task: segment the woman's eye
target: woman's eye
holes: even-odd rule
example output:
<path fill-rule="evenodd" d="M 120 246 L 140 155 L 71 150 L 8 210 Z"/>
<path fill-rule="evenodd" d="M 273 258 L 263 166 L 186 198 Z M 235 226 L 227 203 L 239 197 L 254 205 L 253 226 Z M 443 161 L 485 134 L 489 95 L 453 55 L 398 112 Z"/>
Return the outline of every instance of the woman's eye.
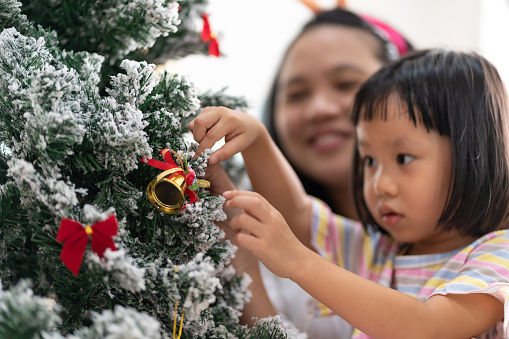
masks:
<path fill-rule="evenodd" d="M 364 165 L 367 167 L 372 167 L 376 165 L 375 160 L 371 157 L 368 156 L 364 157 Z"/>
<path fill-rule="evenodd" d="M 358 88 L 358 84 L 359 83 L 351 81 L 353 82 L 341 82 L 336 84 L 336 88 L 342 91 L 347 91 Z"/>
<path fill-rule="evenodd" d="M 287 94 L 286 99 L 289 102 L 293 102 L 297 101 L 302 100 L 307 97 L 307 92 L 303 91 L 295 91 L 297 92 L 292 92 Z"/>
<path fill-rule="evenodd" d="M 414 160 L 414 158 L 412 155 L 404 154 L 400 154 L 398 155 L 397 156 L 397 163 L 402 165 L 406 165 L 410 163 L 410 162 Z"/>

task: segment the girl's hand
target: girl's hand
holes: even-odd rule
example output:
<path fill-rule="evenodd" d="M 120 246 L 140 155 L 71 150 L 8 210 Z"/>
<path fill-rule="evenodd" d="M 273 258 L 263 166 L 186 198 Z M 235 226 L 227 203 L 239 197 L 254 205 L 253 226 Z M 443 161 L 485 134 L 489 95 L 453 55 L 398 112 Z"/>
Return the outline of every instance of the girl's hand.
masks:
<path fill-rule="evenodd" d="M 209 160 L 209 164 L 214 164 L 229 159 L 235 154 L 243 151 L 253 144 L 264 128 L 263 124 L 257 119 L 249 114 L 233 110 L 223 107 L 205 107 L 197 117 L 188 124 L 188 128 L 193 134 L 194 140 L 200 144 L 195 153 L 200 155 L 205 149 L 212 148 L 218 140 L 225 138 L 225 144 L 213 154 Z"/>
<path fill-rule="evenodd" d="M 234 216 L 230 222 L 230 228 L 236 232 L 234 243 L 249 250 L 262 261 L 267 268 L 280 277 L 291 278 L 306 262 L 314 253 L 303 245 L 295 236 L 290 229 L 281 214 L 260 195 L 254 192 L 242 191 L 236 191 L 224 192 L 224 196 L 227 200 L 226 207 L 234 209 L 243 209 L 244 213 Z"/>

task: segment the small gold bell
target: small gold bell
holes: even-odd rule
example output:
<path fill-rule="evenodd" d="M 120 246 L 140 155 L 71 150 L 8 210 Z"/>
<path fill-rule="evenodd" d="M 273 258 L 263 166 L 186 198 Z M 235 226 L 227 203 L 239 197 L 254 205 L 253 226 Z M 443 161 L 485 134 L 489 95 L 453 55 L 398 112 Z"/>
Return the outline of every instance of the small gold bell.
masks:
<path fill-rule="evenodd" d="M 185 180 L 185 177 L 180 174 L 174 174 L 167 177 L 168 175 L 182 169 L 171 169 L 163 172 L 158 175 L 157 178 L 150 182 L 147 187 L 147 195 L 150 202 L 160 211 L 167 214 L 173 214 L 180 211 L 185 201 L 184 193 L 187 187 Z"/>

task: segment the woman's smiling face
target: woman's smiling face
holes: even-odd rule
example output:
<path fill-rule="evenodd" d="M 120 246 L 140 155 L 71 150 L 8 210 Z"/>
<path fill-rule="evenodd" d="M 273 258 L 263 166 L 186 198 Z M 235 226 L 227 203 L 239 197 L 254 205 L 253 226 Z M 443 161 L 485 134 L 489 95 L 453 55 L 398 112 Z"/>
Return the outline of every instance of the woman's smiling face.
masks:
<path fill-rule="evenodd" d="M 288 158 L 298 170 L 306 174 L 322 184 L 330 186 L 346 186 L 350 183 L 355 131 L 350 120 L 355 95 L 362 84 L 383 65 L 375 56 L 380 44 L 374 37 L 358 29 L 334 25 L 325 25 L 311 29 L 299 38 L 290 49 L 280 73 L 275 111 L 275 125 L 282 148 Z"/>

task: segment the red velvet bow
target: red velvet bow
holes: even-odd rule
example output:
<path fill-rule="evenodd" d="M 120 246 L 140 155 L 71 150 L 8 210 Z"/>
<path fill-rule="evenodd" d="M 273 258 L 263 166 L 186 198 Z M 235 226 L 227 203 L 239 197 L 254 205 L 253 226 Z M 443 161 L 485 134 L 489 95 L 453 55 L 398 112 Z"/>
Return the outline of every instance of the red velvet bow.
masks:
<path fill-rule="evenodd" d="M 171 174 L 177 174 L 181 175 L 185 177 L 185 181 L 188 186 L 184 192 L 190 199 L 189 203 L 193 203 L 198 200 L 198 196 L 194 191 L 189 188 L 194 182 L 196 175 L 192 169 L 188 168 L 187 174 L 182 168 L 175 164 L 170 151 L 166 148 L 160 152 L 163 158 L 166 162 L 159 161 L 154 159 L 149 159 L 143 158 L 141 161 L 151 166 L 155 167 L 164 171 L 175 168 L 180 168 L 180 170 Z M 186 204 L 184 204 L 181 209 L 182 210 L 185 208 Z"/>
<path fill-rule="evenodd" d="M 220 53 L 219 52 L 219 48 L 217 39 L 213 33 L 211 32 L 208 15 L 204 13 L 203 15 L 202 13 L 203 24 L 203 28 L 201 33 L 201 37 L 202 41 L 206 42 L 209 41 L 208 51 L 210 55 L 215 55 L 213 56 L 219 57 Z"/>
<path fill-rule="evenodd" d="M 91 244 L 92 250 L 102 258 L 106 249 L 117 250 L 117 249 L 111 237 L 117 235 L 118 227 L 116 216 L 112 215 L 106 219 L 91 226 L 84 227 L 80 223 L 70 219 L 63 218 L 60 225 L 56 240 L 64 244 L 61 252 L 60 257 L 63 262 L 71 271 L 77 277 L 83 259 L 84 253 L 88 243 L 89 235 L 91 238 Z"/>

